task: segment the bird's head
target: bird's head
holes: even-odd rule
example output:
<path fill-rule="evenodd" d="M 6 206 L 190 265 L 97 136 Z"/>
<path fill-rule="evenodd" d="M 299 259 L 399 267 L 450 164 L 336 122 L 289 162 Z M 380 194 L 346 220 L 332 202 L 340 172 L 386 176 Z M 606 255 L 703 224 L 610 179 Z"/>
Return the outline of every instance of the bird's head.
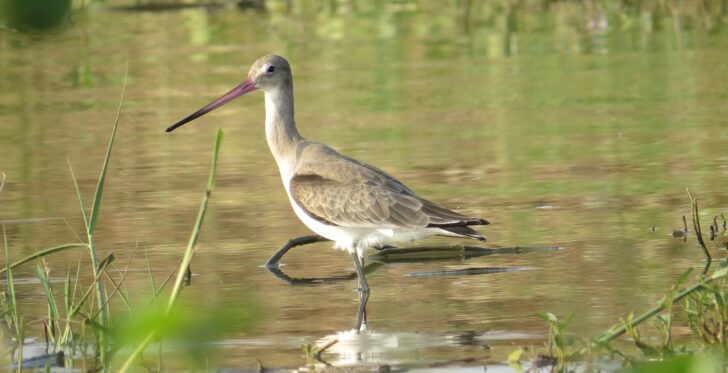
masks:
<path fill-rule="evenodd" d="M 277 55 L 268 55 L 257 60 L 251 67 L 248 73 L 248 79 L 254 84 L 256 88 L 267 92 L 274 89 L 292 85 L 292 78 L 291 67 L 286 59 Z"/>
<path fill-rule="evenodd" d="M 227 93 L 166 129 L 169 132 L 218 108 L 238 97 L 259 89 L 265 92 L 270 92 L 276 89 L 292 87 L 292 77 L 290 65 L 286 59 L 277 55 L 267 55 L 257 60 L 251 67 L 245 80 L 237 86 Z"/>

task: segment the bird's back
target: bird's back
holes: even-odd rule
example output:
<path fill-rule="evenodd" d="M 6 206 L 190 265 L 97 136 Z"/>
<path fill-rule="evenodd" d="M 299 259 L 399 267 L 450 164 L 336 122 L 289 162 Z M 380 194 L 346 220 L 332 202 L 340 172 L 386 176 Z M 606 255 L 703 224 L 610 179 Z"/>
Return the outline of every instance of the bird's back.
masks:
<path fill-rule="evenodd" d="M 289 186 L 291 196 L 311 217 L 325 224 L 350 227 L 385 227 L 401 229 L 438 228 L 462 227 L 487 224 L 486 220 L 468 217 L 440 206 L 417 195 L 401 182 L 379 168 L 343 155 L 326 145 L 310 141 L 303 141 L 297 147 L 296 160 Z M 461 229 L 458 235 L 471 235 L 476 232 L 469 229 L 466 231 Z"/>

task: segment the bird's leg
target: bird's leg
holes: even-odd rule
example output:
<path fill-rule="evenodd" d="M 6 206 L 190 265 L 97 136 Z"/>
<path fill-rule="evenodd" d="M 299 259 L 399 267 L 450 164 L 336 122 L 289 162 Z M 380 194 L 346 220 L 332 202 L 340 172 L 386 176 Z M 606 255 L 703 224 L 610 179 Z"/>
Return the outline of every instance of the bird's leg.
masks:
<path fill-rule="evenodd" d="M 361 331 L 366 329 L 367 321 L 367 315 L 366 306 L 369 298 L 370 292 L 359 292 L 359 306 L 357 314 L 357 319 L 356 328 L 357 332 Z"/>
<path fill-rule="evenodd" d="M 393 249 L 397 248 L 395 246 L 389 245 L 383 244 L 385 245 L 378 246 L 374 246 L 374 250 L 375 249 L 379 251 Z"/>
<path fill-rule="evenodd" d="M 357 314 L 357 319 L 356 328 L 357 332 L 361 330 L 362 326 L 366 327 L 366 305 L 369 298 L 370 290 L 366 280 L 364 271 L 363 269 L 364 261 L 363 251 L 360 256 L 360 250 L 356 250 L 350 253 L 357 273 L 359 286 L 358 290 L 359 294 L 359 308 Z"/>
<path fill-rule="evenodd" d="M 361 289 L 365 287 L 368 290 L 360 292 L 359 307 L 357 327 L 357 331 L 361 330 L 362 328 L 366 329 L 367 317 L 366 305 L 368 301 L 369 297 L 369 289 L 366 280 L 365 276 L 361 276 L 364 286 L 359 285 Z M 359 260 L 362 270 L 362 274 L 366 266 L 365 261 L 366 259 L 363 251 L 357 251 L 357 257 Z"/>
<path fill-rule="evenodd" d="M 367 283 L 361 262 L 359 256 L 356 251 L 351 253 L 350 253 L 356 270 L 359 282 L 359 291 L 365 293 L 369 293 L 370 291 L 369 287 Z"/>
<path fill-rule="evenodd" d="M 266 263 L 265 266 L 267 268 L 278 268 L 280 259 L 291 249 L 295 247 L 323 241 L 328 241 L 328 239 L 319 235 L 311 235 L 309 236 L 303 236 L 291 239 L 284 244 Z"/>

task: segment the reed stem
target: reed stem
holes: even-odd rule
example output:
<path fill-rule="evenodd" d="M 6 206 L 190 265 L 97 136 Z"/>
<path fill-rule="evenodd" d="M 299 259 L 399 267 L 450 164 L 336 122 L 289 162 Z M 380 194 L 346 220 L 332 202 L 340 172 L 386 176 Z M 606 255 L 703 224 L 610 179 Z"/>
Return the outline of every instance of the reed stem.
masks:
<path fill-rule="evenodd" d="M 208 202 L 214 186 L 214 181 L 216 172 L 219 149 L 223 138 L 223 134 L 222 130 L 218 130 L 214 147 L 213 152 L 209 176 L 207 185 L 188 244 L 181 263 L 177 271 L 177 275 L 175 281 L 165 312 L 165 316 L 169 315 L 173 308 L 178 298 L 184 283 L 184 278 L 191 261 L 201 227 L 207 208 Z M 147 336 L 142 341 L 127 359 L 119 370 L 119 373 L 124 373 L 130 371 L 132 363 L 140 356 L 151 341 L 157 337 L 158 329 L 156 328 L 149 332 Z"/>

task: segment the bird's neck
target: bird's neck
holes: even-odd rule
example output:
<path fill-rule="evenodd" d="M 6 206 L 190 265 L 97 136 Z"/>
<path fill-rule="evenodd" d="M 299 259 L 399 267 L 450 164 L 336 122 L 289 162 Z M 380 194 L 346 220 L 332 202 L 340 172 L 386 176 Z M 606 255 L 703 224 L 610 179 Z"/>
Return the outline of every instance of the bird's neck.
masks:
<path fill-rule="evenodd" d="M 298 143 L 303 140 L 296 127 L 294 117 L 293 90 L 289 86 L 287 89 L 277 89 L 265 92 L 265 99 L 266 117 L 265 124 L 267 141 L 270 149 L 278 165 L 282 176 L 285 180 L 295 164 L 296 148 Z"/>

